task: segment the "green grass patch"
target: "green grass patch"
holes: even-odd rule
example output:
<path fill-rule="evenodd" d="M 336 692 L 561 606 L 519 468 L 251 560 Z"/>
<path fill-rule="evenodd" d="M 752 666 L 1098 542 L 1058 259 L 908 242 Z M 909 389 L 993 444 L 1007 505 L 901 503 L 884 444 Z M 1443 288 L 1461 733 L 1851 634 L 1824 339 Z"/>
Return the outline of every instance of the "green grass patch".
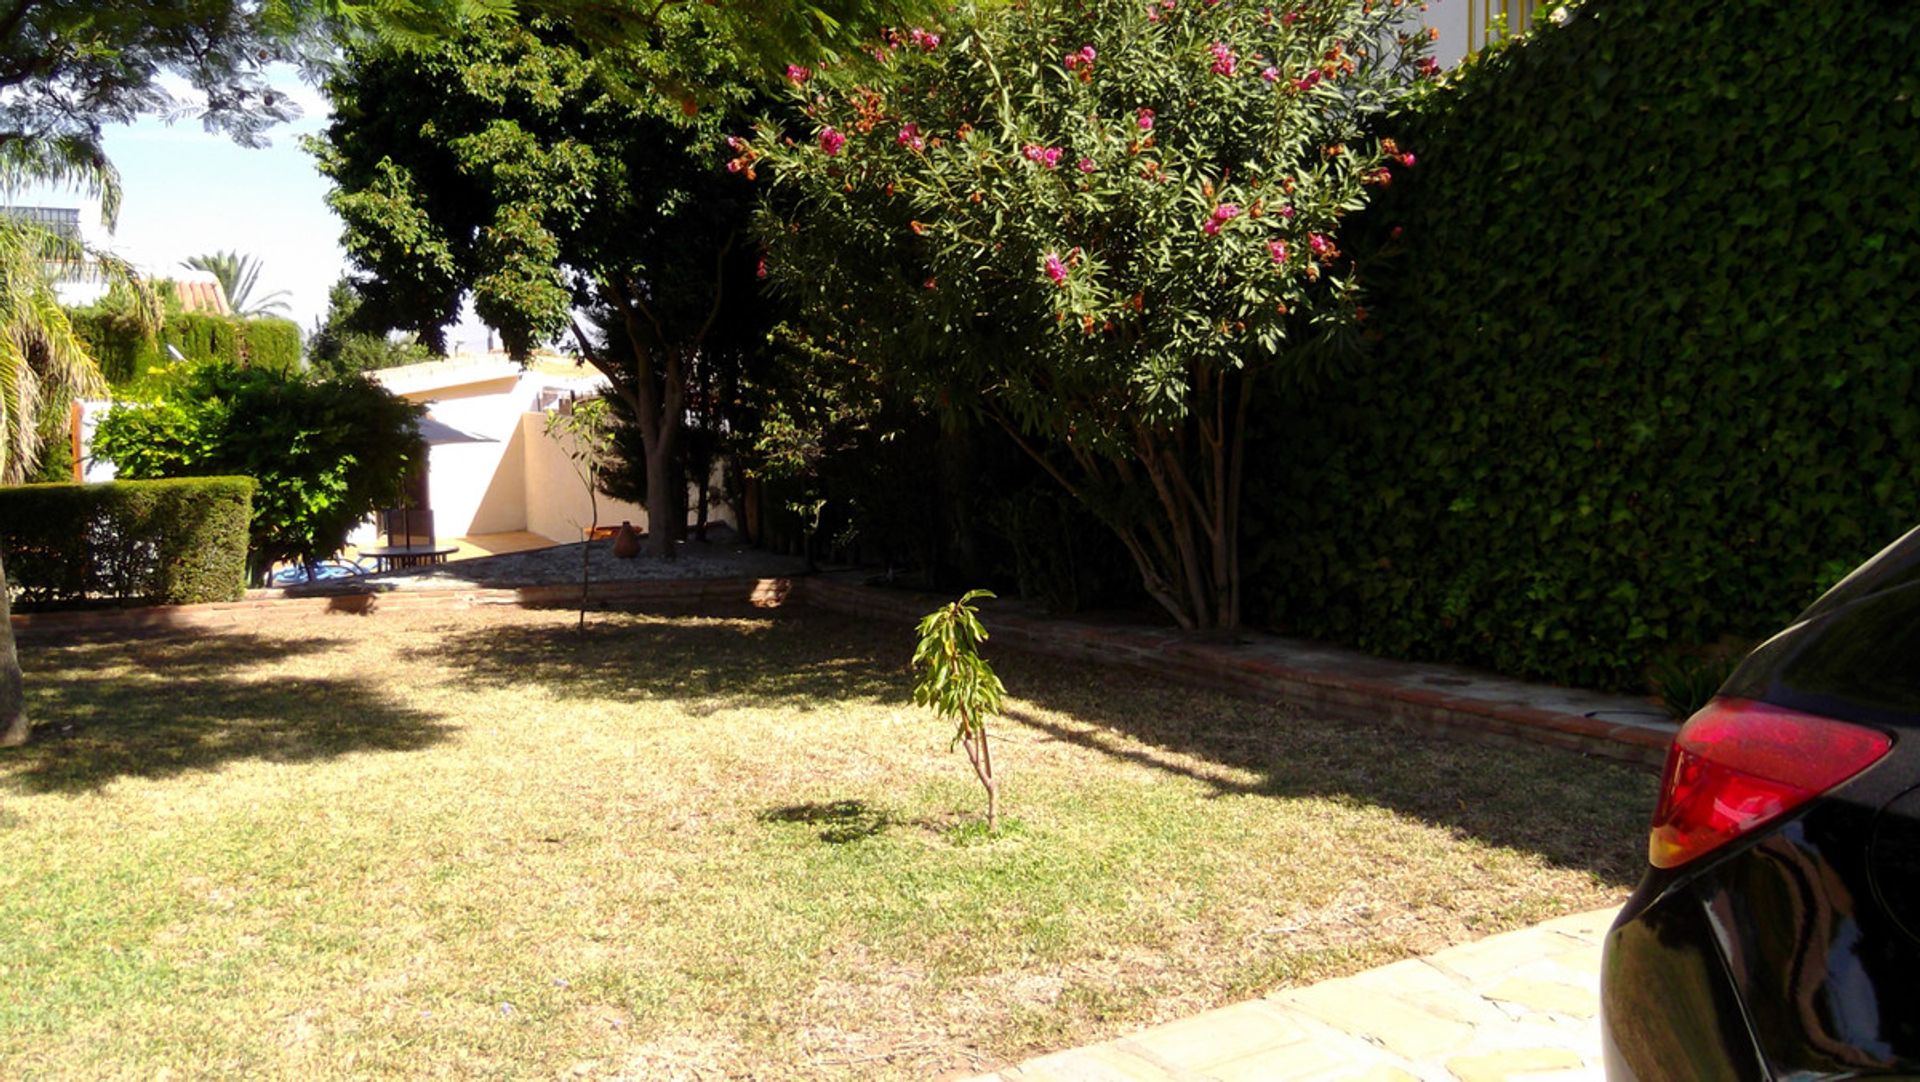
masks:
<path fill-rule="evenodd" d="M 1392 724 L 1334 725 L 1281 707 L 1003 651 L 993 657 L 1014 698 L 993 731 L 1008 820 L 992 838 L 978 827 L 984 798 L 946 728 L 907 702 L 909 635 L 809 612 L 712 618 L 598 615 L 579 638 L 566 612 L 479 611 L 353 618 L 188 639 L 106 640 L 25 649 L 36 743 L 0 760 L 0 1059 L 11 1073 L 98 1076 L 192 1073 L 834 1077 L 920 1077 L 984 1067 L 1620 899 L 1636 877 L 1652 778 L 1554 750 L 1463 745 Z"/>

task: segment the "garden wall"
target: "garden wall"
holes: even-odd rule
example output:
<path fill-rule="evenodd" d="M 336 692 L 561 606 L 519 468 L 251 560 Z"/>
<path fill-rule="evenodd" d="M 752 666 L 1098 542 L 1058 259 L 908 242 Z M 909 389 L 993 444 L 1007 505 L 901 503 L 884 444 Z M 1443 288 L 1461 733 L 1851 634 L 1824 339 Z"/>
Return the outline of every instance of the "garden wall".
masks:
<path fill-rule="evenodd" d="M 1331 388 L 1268 413 L 1251 452 L 1247 514 L 1248 621 L 1389 655 L 1486 665 L 1505 673 L 1607 688 L 1640 688 L 1648 661 L 1674 649 L 1770 633 L 1851 566 L 1920 520 L 1920 403 L 1919 204 L 1912 192 L 1920 167 L 1920 10 L 1905 4 L 1811 5 L 1795 0 L 1716 0 L 1695 4 L 1594 0 L 1522 44 L 1492 52 L 1422 104 L 1401 135 L 1418 160 L 1365 224 L 1373 348 Z"/>

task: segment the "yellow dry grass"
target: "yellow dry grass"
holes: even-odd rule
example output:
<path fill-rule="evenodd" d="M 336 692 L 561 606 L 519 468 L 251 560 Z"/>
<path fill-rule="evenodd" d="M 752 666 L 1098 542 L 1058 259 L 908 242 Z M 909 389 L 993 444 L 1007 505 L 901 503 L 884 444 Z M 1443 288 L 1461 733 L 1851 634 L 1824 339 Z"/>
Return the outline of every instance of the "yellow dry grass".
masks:
<path fill-rule="evenodd" d="M 1285 708 L 1004 651 L 995 659 L 1015 701 L 995 733 L 1011 826 L 991 841 L 972 828 L 982 797 L 945 731 L 907 702 L 908 634 L 805 611 L 712 618 L 596 614 L 578 639 L 570 612 L 481 611 L 337 618 L 240 634 L 28 646 L 25 655 L 38 742 L 0 763 L 0 1074 L 109 1077 L 197 1074 L 689 1078 L 924 1078 L 973 1071 L 1292 984 L 1333 976 L 1622 897 L 1635 873 L 1652 779 L 1557 751 L 1464 745 L 1392 725 L 1332 725 Z"/>

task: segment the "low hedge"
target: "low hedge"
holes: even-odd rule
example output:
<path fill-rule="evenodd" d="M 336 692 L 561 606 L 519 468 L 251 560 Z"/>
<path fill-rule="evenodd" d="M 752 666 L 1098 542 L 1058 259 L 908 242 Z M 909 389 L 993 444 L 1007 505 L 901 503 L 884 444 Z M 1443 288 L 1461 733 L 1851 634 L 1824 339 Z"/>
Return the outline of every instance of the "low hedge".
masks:
<path fill-rule="evenodd" d="M 248 536 L 255 482 L 247 477 L 210 477 L 85 484 L 36 484 L 0 488 L 0 548 L 16 607 L 25 611 L 103 603 L 189 603 L 240 599 L 244 592 Z"/>
<path fill-rule="evenodd" d="M 1920 8 L 1903 4 L 1811 5 L 1795 0 L 1591 0 L 1528 39 L 1469 64 L 1395 133 L 1418 159 L 1368 215 L 1377 248 L 1360 242 L 1376 348 L 1331 390 L 1270 414 L 1250 451 L 1246 542 L 1250 620 L 1392 656 L 1465 662 L 1520 676 L 1606 688 L 1641 689 L 1647 667 L 1664 655 L 1772 633 L 1848 568 L 1920 521 L 1920 318 L 1915 319 L 1920 217 L 1912 180 L 1920 165 Z"/>

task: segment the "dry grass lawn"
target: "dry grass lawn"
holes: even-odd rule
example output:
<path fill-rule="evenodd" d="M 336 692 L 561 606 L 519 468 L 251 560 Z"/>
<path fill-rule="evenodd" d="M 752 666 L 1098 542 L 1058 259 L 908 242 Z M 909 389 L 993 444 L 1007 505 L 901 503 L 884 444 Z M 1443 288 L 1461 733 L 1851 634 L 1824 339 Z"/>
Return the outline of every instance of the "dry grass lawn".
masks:
<path fill-rule="evenodd" d="M 1289 985 L 1334 976 L 1623 897 L 1637 871 L 1653 779 L 1554 750 L 1463 746 L 1393 725 L 1331 725 L 1290 709 L 1004 651 L 996 658 L 1016 713 L 996 730 L 1009 827 L 989 841 L 974 826 L 982 794 L 940 726 L 908 704 L 909 633 L 804 611 L 716 618 L 596 614 L 582 640 L 569 613 L 485 610 L 353 618 L 194 637 L 24 645 L 37 743 L 0 761 L 0 1076 L 101 1077 L 222 1074 L 688 1078 L 924 1078 L 969 1073 Z"/>

